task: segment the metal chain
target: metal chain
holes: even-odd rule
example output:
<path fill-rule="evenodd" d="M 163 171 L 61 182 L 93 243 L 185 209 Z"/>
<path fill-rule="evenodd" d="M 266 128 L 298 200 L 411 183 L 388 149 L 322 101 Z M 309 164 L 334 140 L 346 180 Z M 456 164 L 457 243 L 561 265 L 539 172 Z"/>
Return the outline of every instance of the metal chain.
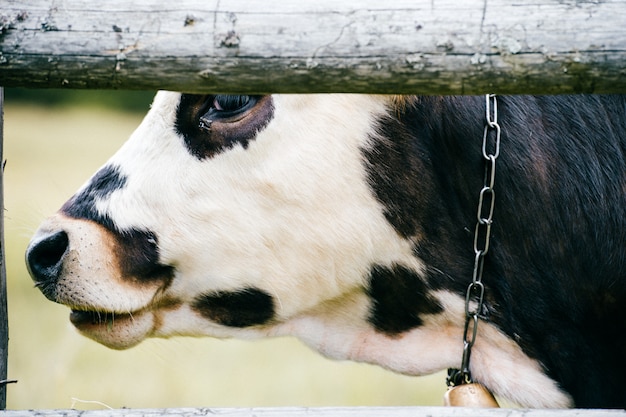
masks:
<path fill-rule="evenodd" d="M 463 384 L 472 382 L 470 363 L 471 350 L 476 342 L 479 319 L 484 303 L 485 286 L 482 282 L 484 259 L 489 250 L 495 203 L 495 193 L 496 161 L 500 153 L 500 146 L 501 130 L 498 120 L 497 98 L 495 94 L 489 94 L 485 95 L 486 103 L 486 123 L 484 128 L 482 144 L 482 154 L 485 161 L 485 168 L 483 186 L 479 194 L 477 214 L 477 221 L 475 226 L 473 246 L 474 252 L 474 263 L 472 281 L 467 288 L 465 300 L 465 319 L 463 339 L 463 352 L 461 368 L 449 370 L 447 384 L 451 386 Z"/>

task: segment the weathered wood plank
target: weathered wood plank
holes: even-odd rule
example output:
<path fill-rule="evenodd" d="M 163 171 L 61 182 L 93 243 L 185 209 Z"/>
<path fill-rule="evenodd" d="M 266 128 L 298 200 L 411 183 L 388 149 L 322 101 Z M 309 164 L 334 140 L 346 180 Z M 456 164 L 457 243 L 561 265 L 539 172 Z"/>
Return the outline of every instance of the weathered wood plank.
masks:
<path fill-rule="evenodd" d="M 4 251 L 4 211 L 3 196 L 4 192 L 3 181 L 3 172 L 2 163 L 3 159 L 4 119 L 4 92 L 3 87 L 0 87 L 0 410 L 6 409 L 6 385 L 8 357 L 8 342 L 9 338 L 8 331 L 8 313 L 7 298 L 6 275 Z"/>
<path fill-rule="evenodd" d="M 537 410 L 515 409 L 478 409 L 455 407 L 341 407 L 307 408 L 284 407 L 282 408 L 193 408 L 171 409 L 124 409 L 91 411 L 71 410 L 33 410 L 7 411 L 2 414 L 6 417 L 151 417 L 163 416 L 174 417 L 226 416 L 231 417 L 296 417 L 300 416 L 315 417 L 413 417 L 560 417 L 618 417 L 626 415 L 626 410 Z"/>
<path fill-rule="evenodd" d="M 88 0 L 4 0 L 0 13 L 5 21 L 0 32 L 0 85 L 11 86 L 128 89 L 165 89 L 202 92 L 351 92 L 440 94 L 519 93 L 626 92 L 626 0 L 578 0 L 518 2 L 507 0 L 398 0 L 382 3 L 378 0 L 314 1 L 286 0 L 271 8 L 267 3 L 249 0 L 210 1 L 198 0 L 153 0 L 131 3 L 121 0 L 94 3 Z"/>

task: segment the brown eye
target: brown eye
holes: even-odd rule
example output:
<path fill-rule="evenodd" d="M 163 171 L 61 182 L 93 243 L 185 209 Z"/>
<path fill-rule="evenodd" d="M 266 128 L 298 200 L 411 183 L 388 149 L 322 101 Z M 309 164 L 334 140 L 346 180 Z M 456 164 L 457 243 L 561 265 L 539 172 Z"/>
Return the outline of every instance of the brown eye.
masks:
<path fill-rule="evenodd" d="M 209 130 L 214 122 L 218 121 L 227 123 L 237 121 L 258 102 L 258 97 L 245 95 L 215 95 L 210 103 L 208 110 L 199 117 L 199 128 L 204 131 Z"/>
<path fill-rule="evenodd" d="M 219 153 L 239 145 L 245 148 L 269 122 L 273 115 L 274 110 L 271 96 L 247 95 L 197 95 L 183 94 L 178 107 L 175 126 L 178 133 L 183 137 L 188 150 L 199 159 L 209 158 Z"/>

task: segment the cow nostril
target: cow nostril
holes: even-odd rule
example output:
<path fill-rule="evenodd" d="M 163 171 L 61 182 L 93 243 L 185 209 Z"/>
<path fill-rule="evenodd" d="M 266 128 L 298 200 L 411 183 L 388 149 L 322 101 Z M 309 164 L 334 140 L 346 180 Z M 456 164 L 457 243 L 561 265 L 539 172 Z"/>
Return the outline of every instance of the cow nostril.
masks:
<path fill-rule="evenodd" d="M 34 280 L 38 283 L 42 283 L 52 281 L 57 279 L 61 271 L 64 257 L 69 245 L 69 239 L 67 233 L 63 231 L 59 231 L 47 236 L 35 243 L 28 249 L 26 257 L 28 269 Z"/>

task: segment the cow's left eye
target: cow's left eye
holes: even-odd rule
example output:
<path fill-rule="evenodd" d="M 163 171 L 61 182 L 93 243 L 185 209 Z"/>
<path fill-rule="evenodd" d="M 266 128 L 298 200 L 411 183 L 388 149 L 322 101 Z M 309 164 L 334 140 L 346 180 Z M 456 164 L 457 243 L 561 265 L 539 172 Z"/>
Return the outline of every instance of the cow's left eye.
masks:
<path fill-rule="evenodd" d="M 179 104 L 175 123 L 177 132 L 182 135 L 190 152 L 200 159 L 204 159 L 231 148 L 238 144 L 245 148 L 269 122 L 273 115 L 274 108 L 271 96 L 251 95 L 202 95 L 182 94 Z"/>
<path fill-rule="evenodd" d="M 219 121 L 228 123 L 240 120 L 258 101 L 258 97 L 245 95 L 214 95 L 211 100 L 207 100 L 208 109 L 200 116 L 199 123 L 199 127 L 203 130 L 209 130 L 213 122 Z"/>

